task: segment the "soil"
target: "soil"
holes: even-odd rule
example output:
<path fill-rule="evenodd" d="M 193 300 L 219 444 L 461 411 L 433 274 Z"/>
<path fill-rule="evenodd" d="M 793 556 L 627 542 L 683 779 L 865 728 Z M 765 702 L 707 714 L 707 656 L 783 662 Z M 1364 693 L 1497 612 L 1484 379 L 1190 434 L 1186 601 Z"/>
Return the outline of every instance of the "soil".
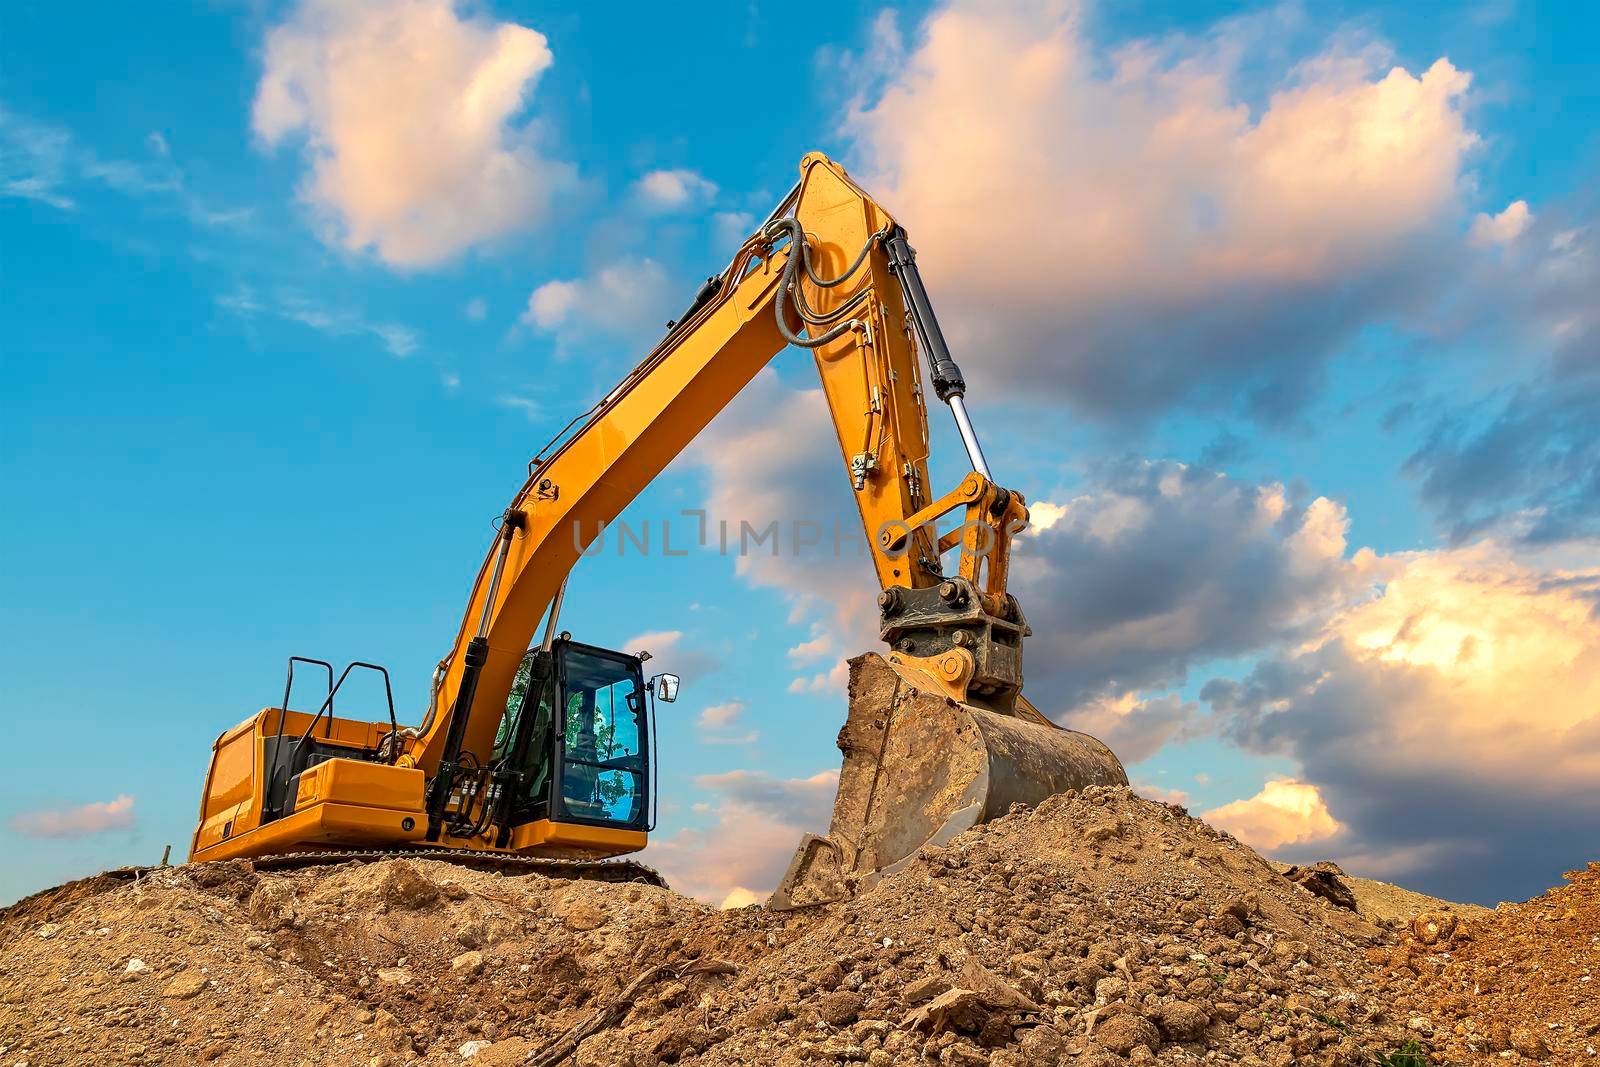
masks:
<path fill-rule="evenodd" d="M 133 882 L 100 876 L 40 894 L 0 912 L 0 1065 L 112 1064 L 495 1065 L 784 1065 L 840 1063 L 1084 1067 L 1153 1063 L 1369 1065 L 1414 1043 L 1418 1063 L 1593 1062 L 1594 1020 L 1600 1020 L 1600 865 L 1537 900 L 1470 915 L 1429 906 L 1418 923 L 1382 925 L 1301 888 L 1248 848 L 1172 806 L 1096 786 L 971 830 L 844 903 L 784 914 L 757 907 L 722 912 L 664 889 L 482 873 L 438 861 L 399 860 L 267 873 L 242 862 L 158 869 Z"/>

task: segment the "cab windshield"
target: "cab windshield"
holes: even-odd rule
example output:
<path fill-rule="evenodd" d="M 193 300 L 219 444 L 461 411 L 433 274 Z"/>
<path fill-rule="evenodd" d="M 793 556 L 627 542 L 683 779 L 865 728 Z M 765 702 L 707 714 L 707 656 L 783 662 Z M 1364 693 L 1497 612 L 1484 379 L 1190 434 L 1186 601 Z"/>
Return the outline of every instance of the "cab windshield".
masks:
<path fill-rule="evenodd" d="M 634 662 L 568 648 L 563 659 L 563 750 L 560 797 L 564 815 L 573 819 L 634 825 L 645 817 L 646 782 L 643 752 L 644 702 Z"/>

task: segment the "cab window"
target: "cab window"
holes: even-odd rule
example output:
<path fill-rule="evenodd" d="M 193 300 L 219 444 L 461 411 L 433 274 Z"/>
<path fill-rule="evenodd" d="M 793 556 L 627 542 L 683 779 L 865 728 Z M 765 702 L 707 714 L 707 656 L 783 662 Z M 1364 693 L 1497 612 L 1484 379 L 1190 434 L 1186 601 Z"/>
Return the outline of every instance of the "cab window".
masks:
<path fill-rule="evenodd" d="M 646 802 L 646 778 L 643 754 L 644 699 L 639 687 L 637 670 L 631 662 L 569 649 L 564 659 L 563 760 L 560 795 L 567 817 L 632 825 L 642 819 Z"/>

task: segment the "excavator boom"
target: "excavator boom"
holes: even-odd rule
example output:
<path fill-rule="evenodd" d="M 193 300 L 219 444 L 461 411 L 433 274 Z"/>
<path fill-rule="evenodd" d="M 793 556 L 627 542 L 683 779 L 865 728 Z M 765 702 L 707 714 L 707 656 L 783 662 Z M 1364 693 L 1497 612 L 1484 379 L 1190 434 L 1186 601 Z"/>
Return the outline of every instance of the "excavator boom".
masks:
<path fill-rule="evenodd" d="M 1010 540 L 1028 518 L 1023 496 L 994 483 L 964 405 L 965 383 L 940 331 L 904 229 L 834 162 L 816 152 L 803 158 L 799 184 L 641 363 L 532 461 L 478 573 L 454 642 L 436 670 L 426 714 L 417 728 L 359 722 L 333 716 L 334 682 L 315 716 L 270 707 L 218 739 L 192 852 L 195 859 L 284 853 L 295 849 L 402 845 L 587 857 L 625 854 L 644 846 L 648 829 L 649 721 L 640 661 L 554 637 L 567 575 L 607 526 L 779 352 L 792 345 L 812 352 L 880 584 L 885 662 L 908 696 L 947 701 L 965 743 L 989 736 L 963 708 L 1039 732 L 1025 762 L 1052 764 L 995 772 L 996 744 L 985 748 L 986 782 L 1019 775 L 1055 790 L 1096 781 L 1125 781 L 1119 764 L 1096 742 L 1080 761 L 1074 735 L 1054 727 L 1022 697 L 1021 651 L 1028 624 L 1007 586 Z M 857 877 L 902 848 L 860 848 L 865 832 L 880 836 L 905 804 L 869 788 L 863 817 L 838 809 L 831 834 L 834 882 Z M 936 496 L 929 487 L 927 403 L 917 348 L 924 353 L 934 394 L 951 408 L 973 469 L 955 489 Z M 882 730 L 873 775 L 893 778 L 891 730 Z M 852 684 L 851 722 L 883 717 Z M 926 804 L 900 824 L 956 825 Z M 582 657 L 617 657 L 606 671 L 576 665 Z M 1057 775 L 1064 743 L 1075 769 Z M 1030 802 L 1047 794 L 1023 788 L 1015 795 Z M 853 834 L 859 839 L 845 851 L 835 839 Z M 951 516 L 960 522 L 942 535 L 938 524 Z M 955 551 L 958 563 L 947 574 L 943 557 Z"/>

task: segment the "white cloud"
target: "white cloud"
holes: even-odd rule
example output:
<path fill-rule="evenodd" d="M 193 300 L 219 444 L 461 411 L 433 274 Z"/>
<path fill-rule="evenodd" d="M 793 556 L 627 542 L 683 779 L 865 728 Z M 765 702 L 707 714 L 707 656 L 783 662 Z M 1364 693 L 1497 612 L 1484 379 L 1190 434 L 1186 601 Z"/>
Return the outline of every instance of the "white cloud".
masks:
<path fill-rule="evenodd" d="M 481 297 L 476 297 L 469 300 L 463 309 L 466 317 L 470 320 L 476 322 L 481 322 L 487 317 L 488 307 L 486 300 Z"/>
<path fill-rule="evenodd" d="M 717 195 L 717 186 L 694 171 L 686 169 L 662 169 L 647 173 L 635 183 L 634 192 L 641 204 L 651 211 L 663 213 L 684 210 L 710 201 Z"/>
<path fill-rule="evenodd" d="M 537 330 L 554 335 L 561 345 L 570 345 L 596 338 L 610 338 L 639 343 L 665 333 L 665 324 L 673 309 L 673 291 L 666 270 L 652 258 L 634 258 L 615 261 L 582 278 L 548 281 L 532 291 L 521 322 Z"/>
<path fill-rule="evenodd" d="M 1476 140 L 1461 111 L 1470 78 L 1443 58 L 1417 74 L 1388 65 L 1380 47 L 1348 54 L 1337 45 L 1288 71 L 1268 69 L 1272 92 L 1255 109 L 1245 102 L 1240 57 L 1269 54 L 1280 33 L 1272 15 L 1226 21 L 1205 35 L 1138 41 L 1111 52 L 1087 38 L 1074 3 L 991 5 L 957 0 L 937 8 L 921 25 L 914 48 L 873 69 L 894 71 L 885 84 L 859 98 L 844 121 L 861 180 L 907 225 L 954 347 L 985 352 L 986 389 L 998 375 L 1015 395 L 1056 394 L 1103 415 L 1129 417 L 1188 402 L 1230 406 L 1246 396 L 1256 412 L 1279 416 L 1300 402 L 1332 348 L 1374 317 L 1404 309 L 1437 274 L 1418 267 L 1457 237 L 1464 159 Z M 894 48 L 896 37 L 879 32 L 877 48 Z"/>
<path fill-rule="evenodd" d="M 1493 216 L 1483 213 L 1478 214 L 1473 221 L 1469 234 L 1471 243 L 1479 247 L 1508 244 L 1513 241 L 1525 231 L 1533 218 L 1526 201 L 1520 199 L 1511 203 L 1499 213 Z"/>
<path fill-rule="evenodd" d="M 833 644 L 832 637 L 826 634 L 822 634 L 788 649 L 786 654 L 791 661 L 797 663 L 808 662 L 823 657 L 831 651 Z"/>
<path fill-rule="evenodd" d="M 134 796 L 123 794 L 108 802 L 96 802 L 65 809 L 44 810 L 17 814 L 10 819 L 8 825 L 13 832 L 35 837 L 60 838 L 80 837 L 112 830 L 132 828 L 134 821 Z"/>
<path fill-rule="evenodd" d="M 573 168 L 540 154 L 536 122 L 515 123 L 540 75 L 553 63 L 546 37 L 533 29 L 475 14 L 459 15 L 453 0 L 303 0 L 288 19 L 266 35 L 264 68 L 253 106 L 253 128 L 268 146 L 278 146 L 293 136 L 303 136 L 309 171 L 301 193 L 323 220 L 325 238 L 353 250 L 371 248 L 389 264 L 413 268 L 438 263 L 475 244 L 525 228 L 544 217 L 552 193 L 572 184 Z"/>
<path fill-rule="evenodd" d="M 744 703 L 737 701 L 708 706 L 702 711 L 697 719 L 701 729 L 721 729 L 732 725 L 741 717 L 744 710 Z"/>
<path fill-rule="evenodd" d="M 1289 779 L 1275 779 L 1267 782 L 1256 795 L 1220 806 L 1204 813 L 1204 819 L 1257 849 L 1270 852 L 1286 845 L 1309 843 L 1330 838 L 1343 828 L 1330 813 L 1319 791 L 1314 785 Z"/>

